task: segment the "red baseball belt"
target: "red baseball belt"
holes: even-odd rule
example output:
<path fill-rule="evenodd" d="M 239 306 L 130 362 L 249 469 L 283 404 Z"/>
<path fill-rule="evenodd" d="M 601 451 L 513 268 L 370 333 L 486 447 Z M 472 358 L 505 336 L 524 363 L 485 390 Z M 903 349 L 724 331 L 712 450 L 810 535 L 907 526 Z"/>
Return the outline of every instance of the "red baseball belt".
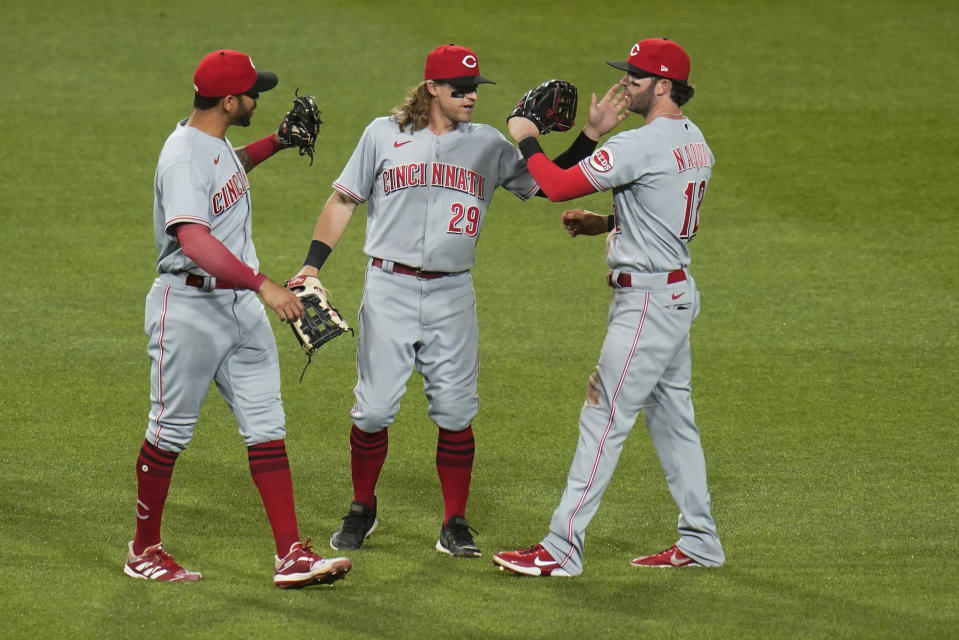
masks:
<path fill-rule="evenodd" d="M 395 273 L 414 276 L 421 279 L 434 279 L 454 275 L 461 272 L 450 272 L 428 271 L 395 262 L 393 262 L 392 271 Z M 372 258 L 372 266 L 382 269 L 385 260 L 378 258 Z"/>
<path fill-rule="evenodd" d="M 633 278 L 630 273 L 621 272 L 614 281 L 612 272 L 607 275 L 607 283 L 610 287 L 629 288 L 633 286 Z M 666 276 L 666 284 L 673 284 L 687 280 L 685 271 L 681 269 L 673 271 L 668 272 Z M 651 274 L 637 274 L 637 276 L 641 275 L 645 277 Z"/>

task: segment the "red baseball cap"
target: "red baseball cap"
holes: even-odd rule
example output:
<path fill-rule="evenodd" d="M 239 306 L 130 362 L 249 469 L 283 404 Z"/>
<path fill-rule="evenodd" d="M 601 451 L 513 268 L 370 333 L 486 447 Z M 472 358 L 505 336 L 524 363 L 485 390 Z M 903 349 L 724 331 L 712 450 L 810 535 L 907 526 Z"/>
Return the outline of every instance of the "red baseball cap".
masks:
<path fill-rule="evenodd" d="M 273 72 L 256 70 L 251 59 L 247 54 L 237 51 L 223 49 L 209 53 L 200 62 L 194 74 L 194 86 L 196 94 L 204 97 L 215 98 L 252 92 L 259 93 L 275 88 L 279 80 Z"/>
<path fill-rule="evenodd" d="M 479 63 L 476 54 L 466 47 L 450 44 L 438 47 L 429 54 L 426 60 L 424 75 L 424 81 L 429 79 L 462 85 L 477 85 L 481 83 L 496 83 L 483 77 L 479 73 Z"/>
<path fill-rule="evenodd" d="M 632 46 L 628 61 L 616 62 L 608 62 L 609 65 L 640 78 L 650 76 L 656 76 L 686 82 L 688 78 L 690 69 L 690 61 L 689 57 L 680 45 L 666 38 L 650 38 L 636 43 Z"/>

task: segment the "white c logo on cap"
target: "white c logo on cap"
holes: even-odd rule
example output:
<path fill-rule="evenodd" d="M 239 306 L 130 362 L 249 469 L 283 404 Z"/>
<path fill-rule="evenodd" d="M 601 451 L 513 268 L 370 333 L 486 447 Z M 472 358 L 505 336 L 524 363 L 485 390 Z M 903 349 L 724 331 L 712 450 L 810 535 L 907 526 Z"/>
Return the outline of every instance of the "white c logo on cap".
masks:
<path fill-rule="evenodd" d="M 638 55 L 640 51 L 640 47 L 639 43 L 635 43 L 630 51 L 630 55 L 633 56 Z"/>
<path fill-rule="evenodd" d="M 475 56 L 471 54 L 467 54 L 462 60 L 463 65 L 469 68 L 474 68 L 477 66 L 478 62 Z"/>

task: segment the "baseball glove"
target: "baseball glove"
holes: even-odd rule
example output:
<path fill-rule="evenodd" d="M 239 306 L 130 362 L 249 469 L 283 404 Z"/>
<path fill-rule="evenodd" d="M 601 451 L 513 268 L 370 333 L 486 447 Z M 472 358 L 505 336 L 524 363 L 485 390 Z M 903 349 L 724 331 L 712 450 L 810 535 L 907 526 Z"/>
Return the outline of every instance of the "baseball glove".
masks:
<path fill-rule="evenodd" d="M 299 96 L 297 89 L 293 103 L 293 107 L 284 117 L 277 131 L 277 136 L 281 143 L 288 147 L 298 147 L 300 155 L 309 155 L 311 166 L 313 162 L 314 149 L 319 127 L 322 122 L 319 111 L 314 97 L 309 95 Z"/>
<path fill-rule="evenodd" d="M 320 347 L 334 338 L 348 331 L 352 334 L 353 331 L 342 318 L 337 310 L 329 304 L 327 292 L 318 278 L 312 276 L 298 275 L 283 284 L 297 295 L 304 307 L 305 313 L 303 318 L 290 324 L 294 335 L 308 356 L 307 366 L 309 366 L 312 356 Z"/>
<path fill-rule="evenodd" d="M 540 134 L 546 134 L 552 131 L 566 132 L 573 127 L 578 104 L 578 93 L 575 85 L 561 80 L 553 79 L 543 83 L 527 92 L 518 102 L 507 118 L 524 117 L 532 121 L 539 130 Z"/>

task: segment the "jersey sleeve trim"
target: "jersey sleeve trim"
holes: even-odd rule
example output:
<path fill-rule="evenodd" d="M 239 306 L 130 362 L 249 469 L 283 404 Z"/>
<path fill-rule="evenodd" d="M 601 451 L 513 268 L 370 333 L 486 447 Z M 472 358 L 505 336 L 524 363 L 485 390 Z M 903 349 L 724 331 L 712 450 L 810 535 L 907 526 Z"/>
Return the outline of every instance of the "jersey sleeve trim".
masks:
<path fill-rule="evenodd" d="M 210 221 L 205 218 L 193 216 L 179 216 L 169 219 L 164 227 L 167 231 L 174 225 L 187 223 L 190 224 L 199 224 L 204 226 L 209 229 L 213 229 Z"/>
<path fill-rule="evenodd" d="M 338 182 L 334 181 L 332 185 L 333 188 L 354 200 L 358 203 L 363 203 L 368 199 L 357 194 L 345 186 Z"/>
<path fill-rule="evenodd" d="M 539 184 L 534 184 L 534 186 L 527 192 L 523 194 L 517 194 L 519 198 L 523 201 L 527 200 L 536 195 L 540 190 Z"/>
<path fill-rule="evenodd" d="M 580 161 L 578 165 L 583 175 L 589 183 L 593 186 L 596 191 L 605 191 L 609 188 L 602 184 L 597 180 L 589 166 L 589 157 Z"/>

